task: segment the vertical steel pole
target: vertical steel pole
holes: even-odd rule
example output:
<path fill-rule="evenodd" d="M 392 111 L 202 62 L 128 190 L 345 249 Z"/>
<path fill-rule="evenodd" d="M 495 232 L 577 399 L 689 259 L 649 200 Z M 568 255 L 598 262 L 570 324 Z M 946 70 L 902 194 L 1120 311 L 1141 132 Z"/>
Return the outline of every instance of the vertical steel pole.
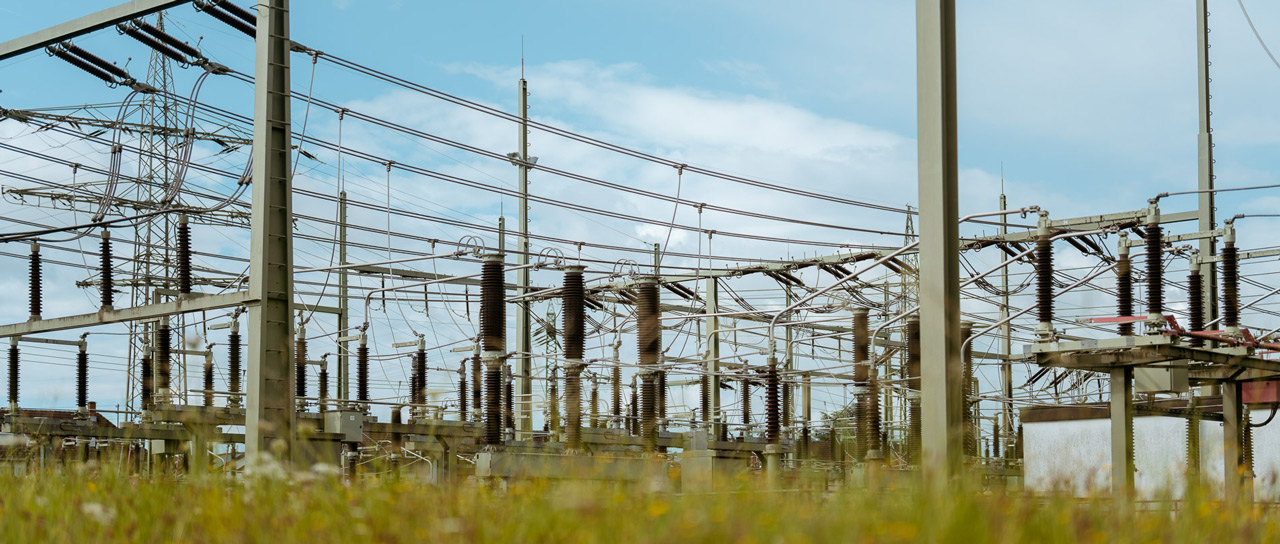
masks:
<path fill-rule="evenodd" d="M 344 268 L 338 270 L 338 319 L 339 337 L 349 336 L 350 307 L 348 298 L 349 288 L 348 270 Z M 338 398 L 344 400 L 349 399 L 349 342 L 341 339 L 338 343 L 337 363 L 338 383 Z M 347 195 L 345 191 L 340 191 L 338 197 L 339 201 L 338 257 L 338 265 L 347 265 Z"/>
<path fill-rule="evenodd" d="M 1222 384 L 1224 458 L 1224 500 L 1228 502 L 1249 499 L 1243 496 L 1243 465 L 1242 438 L 1244 431 L 1243 426 L 1247 423 L 1243 420 L 1242 387 L 1240 382 L 1227 382 Z"/>
<path fill-rule="evenodd" d="M 517 303 L 516 335 L 517 343 L 516 350 L 522 354 L 518 359 L 517 401 L 516 429 L 526 433 L 532 430 L 532 357 L 528 355 L 532 350 L 532 326 L 528 302 L 523 299 Z M 529 263 L 529 253 L 528 182 L 529 166 L 527 82 L 522 77 L 518 84 L 519 90 L 518 104 L 520 117 L 518 142 L 519 164 L 519 189 L 520 195 L 518 219 L 517 265 L 525 265 Z M 522 268 L 517 271 L 517 295 L 527 294 L 530 281 L 530 269 Z"/>
<path fill-rule="evenodd" d="M 962 369 L 960 353 L 960 302 L 958 248 L 958 204 L 955 33 L 955 0 L 917 0 L 917 60 L 920 250 L 919 287 L 922 357 L 922 451 L 927 480 L 943 485 L 959 473 L 962 462 Z"/>
<path fill-rule="evenodd" d="M 1111 398 L 1110 403 L 1112 486 L 1113 497 L 1118 500 L 1128 500 L 1133 498 L 1134 482 L 1133 431 L 1133 370 L 1131 366 L 1111 368 L 1110 375 Z"/>
<path fill-rule="evenodd" d="M 1012 363 L 1010 359 L 1012 352 L 1012 335 L 1011 324 L 1006 322 L 1000 328 L 1002 344 L 1002 353 L 1006 358 L 1001 363 L 1000 370 L 1001 380 L 1003 424 L 1002 435 L 1006 442 L 1003 446 L 1005 451 L 1009 451 L 1013 438 L 1013 411 L 1012 398 L 1013 394 L 1012 379 Z M 1001 277 L 1002 295 L 1001 300 L 1000 317 L 1003 322 L 1008 319 L 1010 311 L 1009 279 L 1008 266 L 1002 268 Z M 1001 236 L 1008 236 L 1008 216 L 1003 216 L 1000 230 Z M 999 210 L 1007 209 L 1007 197 L 1002 193 L 999 200 Z"/>
<path fill-rule="evenodd" d="M 1198 152 L 1198 190 L 1205 191 L 1215 188 L 1213 168 L 1213 148 L 1210 103 L 1210 83 L 1208 49 L 1208 21 L 1207 0 L 1196 0 L 1197 14 L 1198 105 L 1199 117 Z M 1217 267 L 1207 258 L 1217 254 L 1216 239 L 1209 237 L 1199 240 L 1199 254 L 1202 260 L 1200 272 L 1205 284 L 1204 295 L 1204 322 L 1208 323 L 1216 319 L 1218 311 L 1217 284 Z M 1198 227 L 1201 233 L 1215 229 L 1215 197 L 1213 192 L 1203 192 L 1199 194 L 1198 211 Z"/>
<path fill-rule="evenodd" d="M 294 369 L 291 363 L 292 247 L 290 150 L 291 146 L 288 0 L 261 0 L 257 8 L 253 139 L 250 292 L 259 302 L 249 308 L 248 392 L 246 420 L 246 452 L 251 466 L 269 456 L 289 464 L 294 447 Z"/>

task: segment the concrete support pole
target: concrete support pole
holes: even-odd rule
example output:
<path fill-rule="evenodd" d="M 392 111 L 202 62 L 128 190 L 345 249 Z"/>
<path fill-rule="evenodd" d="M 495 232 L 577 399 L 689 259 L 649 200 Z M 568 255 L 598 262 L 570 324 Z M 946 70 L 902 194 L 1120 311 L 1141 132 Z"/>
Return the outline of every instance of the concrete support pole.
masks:
<path fill-rule="evenodd" d="M 709 440 L 720 440 L 724 438 L 724 429 L 722 417 L 720 392 L 721 388 L 720 361 L 721 354 L 718 330 L 720 327 L 719 318 L 714 316 L 718 311 L 718 284 L 716 278 L 713 276 L 706 278 L 705 313 L 714 315 L 707 318 L 706 326 L 707 334 L 706 342 L 708 363 L 707 370 L 710 374 L 710 382 L 709 391 L 711 398 L 709 402 L 711 413 L 704 417 L 711 422 Z"/>
<path fill-rule="evenodd" d="M 962 382 L 958 245 L 958 188 L 955 35 L 955 0 L 916 0 L 917 36 L 918 141 L 920 224 L 919 296 L 921 312 L 922 372 L 922 452 L 926 480 L 943 485 L 959 474 L 962 464 Z"/>
<path fill-rule="evenodd" d="M 337 318 L 340 338 L 350 336 L 349 328 L 350 315 L 348 270 L 344 268 L 338 270 L 338 314 Z M 337 354 L 338 398 L 342 400 L 349 400 L 349 371 L 350 361 L 349 340 L 339 340 Z M 345 191 L 340 191 L 338 197 L 338 262 L 339 266 L 348 264 L 347 259 L 347 195 Z"/>
<path fill-rule="evenodd" d="M 1209 47 L 1208 0 L 1196 0 L 1197 20 L 1198 111 L 1199 115 L 1198 148 L 1198 189 L 1204 191 L 1215 188 L 1213 168 L 1213 146 L 1210 101 Z M 1202 263 L 1200 272 L 1205 283 L 1203 312 L 1204 322 L 1208 323 L 1216 319 L 1218 311 L 1217 282 L 1217 269 L 1213 262 L 1206 262 L 1208 257 L 1216 255 L 1216 238 L 1208 237 L 1200 240 L 1198 248 Z M 1215 226 L 1215 195 L 1211 191 L 1198 194 L 1198 229 L 1202 232 L 1213 230 Z"/>
<path fill-rule="evenodd" d="M 1245 501 L 1250 499 L 1244 495 L 1244 459 L 1242 449 L 1244 426 L 1247 422 L 1243 420 L 1242 387 L 1240 382 L 1222 383 L 1224 459 L 1224 500 L 1228 502 L 1240 500 Z"/>
<path fill-rule="evenodd" d="M 290 52 L 288 0 L 261 0 L 257 8 L 253 139 L 250 292 L 259 301 L 248 310 L 249 336 L 246 429 L 246 452 L 251 466 L 268 454 L 284 464 L 290 462 L 294 443 L 294 368 L 291 362 L 292 236 L 290 153 L 291 149 L 289 56 Z"/>
<path fill-rule="evenodd" d="M 1126 366 L 1110 369 L 1110 387 L 1111 393 L 1110 408 L 1112 485 L 1113 496 L 1118 500 L 1132 500 L 1134 481 L 1133 434 L 1133 367 Z"/>
<path fill-rule="evenodd" d="M 1001 362 L 1000 371 L 1002 399 L 1002 436 L 1004 440 L 1004 451 L 1008 452 L 1013 447 L 1013 400 L 1012 361 L 1007 358 Z M 1001 289 L 1003 294 L 1001 298 L 1000 317 L 1002 323 L 1008 319 L 1010 312 L 1010 302 L 1009 267 L 1004 267 L 1001 272 Z M 1001 343 L 1002 347 L 1001 353 L 1007 357 L 1012 356 L 1012 324 L 1007 322 L 1000 326 Z M 1008 235 L 1008 216 L 1002 216 L 1001 221 L 1000 234 Z M 999 200 L 999 210 L 1007 209 L 1007 197 L 1002 193 Z"/>
<path fill-rule="evenodd" d="M 516 403 L 515 428 L 522 432 L 532 431 L 532 357 L 528 355 L 532 350 L 532 326 L 528 302 L 522 299 L 517 303 L 516 322 L 516 350 L 521 354 L 517 359 Z M 529 264 L 529 251 L 528 180 L 529 168 L 527 81 L 521 78 L 518 87 L 518 106 L 521 121 L 518 125 L 518 186 L 520 194 L 518 216 L 517 265 Z M 530 281 L 530 269 L 521 267 L 517 272 L 517 295 L 527 294 Z"/>

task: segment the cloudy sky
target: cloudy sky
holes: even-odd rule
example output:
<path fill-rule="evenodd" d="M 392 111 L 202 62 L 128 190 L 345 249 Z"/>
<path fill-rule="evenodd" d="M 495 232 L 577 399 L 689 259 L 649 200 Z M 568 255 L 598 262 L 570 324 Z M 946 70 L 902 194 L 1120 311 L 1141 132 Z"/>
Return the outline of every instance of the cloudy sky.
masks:
<path fill-rule="evenodd" d="M 310 47 L 507 111 L 515 111 L 516 83 L 522 72 L 529 83 L 533 118 L 685 163 L 894 208 L 916 204 L 914 7 L 912 2 L 730 2 L 334 2 L 294 1 L 293 39 Z M 994 210 L 1003 177 L 1011 206 L 1038 204 L 1059 217 L 1139 209 L 1155 193 L 1196 188 L 1196 12 L 1192 0 L 1034 2 L 1010 1 L 960 2 L 957 21 L 962 212 Z M 1280 75 L 1234 1 L 1213 0 L 1210 20 L 1215 150 L 1220 187 L 1276 183 Z M 543 164 L 638 188 L 743 210 L 825 223 L 901 232 L 905 216 L 813 201 L 692 176 L 535 132 L 531 149 Z M 294 88 L 345 107 L 503 154 L 515 149 L 515 129 L 508 123 L 340 69 L 294 54 Z M 535 173 L 531 187 L 539 196 L 725 232 L 853 245 L 900 245 L 901 238 L 720 215 Z M 761 243 L 721 236 L 709 241 L 693 232 L 534 205 L 533 230 L 563 239 L 641 248 L 660 242 L 674 252 L 768 258 L 831 253 L 830 245 Z M 311 133 L 334 142 L 340 131 L 347 145 L 401 162 L 507 187 L 515 181 L 513 167 L 347 120 L 340 122 L 335 112 L 294 103 L 294 123 L 305 117 Z M 345 159 L 341 168 L 347 189 L 401 209 L 486 224 L 515 214 L 512 200 L 436 182 Z M 59 60 L 32 53 L 0 63 L 0 107 L 36 108 L 123 100 L 126 90 L 108 88 Z M 243 35 L 184 6 L 167 23 L 171 33 L 199 45 L 214 60 L 251 73 L 252 45 Z M 70 1 L 0 7 L 5 20 L 0 39 L 14 37 L 99 8 L 102 2 Z M 0 124 L 0 137 L 39 149 L 69 149 L 84 162 L 106 164 L 102 147 L 59 140 L 7 121 Z M 75 42 L 142 75 L 149 53 L 108 29 Z M 340 168 L 338 156 L 317 151 L 315 164 L 300 162 L 298 186 L 332 194 Z M 211 78 L 200 97 L 248 115 L 248 85 Z M 1280 200 L 1272 190 L 1224 196 L 1220 215 L 1271 211 Z M 1244 2 L 1263 40 L 1280 48 L 1280 6 L 1252 0 Z M 66 182 L 69 171 L 0 151 L 0 163 Z M 455 241 L 460 230 L 392 217 L 392 229 Z M 68 313 L 93 310 L 90 299 L 65 286 L 51 305 Z M 244 254 L 244 236 L 205 237 L 210 253 Z M 299 264 L 327 265 L 330 248 L 300 244 Z M 1264 235 L 1276 225 L 1260 218 L 1243 246 L 1273 245 Z M 175 69 L 175 92 L 189 94 L 198 69 Z M 242 157 L 213 157 L 214 149 L 200 149 L 196 156 L 231 171 Z M 327 218 L 333 204 L 299 198 L 298 209 Z M 53 382 L 43 399 L 66 405 L 70 391 Z M 354 212 L 355 221 L 387 227 L 386 214 Z M 1166 200 L 1166 210 L 1192 209 L 1193 197 Z M 616 260 L 620 253 L 588 248 L 583 255 Z M 66 283 L 86 279 L 83 270 L 54 276 Z M 23 277 L 11 275 L 0 284 L 22 291 Z M 7 320 L 23 320 L 21 308 L 0 310 Z M 309 225 L 315 235 L 333 234 L 329 225 Z M 677 265 L 704 266 L 706 260 L 676 259 Z M 375 259 L 379 253 L 353 251 L 354 258 Z M 31 219 L 69 221 L 43 212 Z M 467 332 L 457 326 L 441 343 Z M 408 332 L 388 318 L 388 330 Z M 368 244 L 386 238 L 365 232 Z M 453 322 L 436 314 L 427 321 Z"/>

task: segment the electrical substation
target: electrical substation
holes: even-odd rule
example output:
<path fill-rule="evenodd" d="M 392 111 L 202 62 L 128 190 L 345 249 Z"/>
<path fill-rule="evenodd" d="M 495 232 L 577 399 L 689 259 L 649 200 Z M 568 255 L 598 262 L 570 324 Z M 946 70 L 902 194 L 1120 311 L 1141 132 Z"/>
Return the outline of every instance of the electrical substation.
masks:
<path fill-rule="evenodd" d="M 4 460 L 15 473 L 91 460 L 141 474 L 240 474 L 272 466 L 299 471 L 327 465 L 350 479 L 390 473 L 444 486 L 527 479 L 612 480 L 693 492 L 729 489 L 757 480 L 774 489 L 909 486 L 966 475 L 1003 489 L 1038 488 L 1087 466 L 1106 467 L 1097 485 L 1119 495 L 1196 478 L 1233 496 L 1254 486 L 1254 433 L 1265 434 L 1280 400 L 1280 335 L 1262 325 L 1276 277 L 1261 273 L 1280 249 L 1239 245 L 1253 217 L 1217 205 L 1214 175 L 1206 0 L 1197 0 L 1199 93 L 1199 183 L 1132 202 L 1099 198 L 1093 216 L 1063 217 L 1044 202 L 1011 202 L 996 194 L 982 212 L 959 213 L 954 0 L 917 2 L 918 187 L 898 206 L 804 189 L 613 142 L 529 116 L 537 80 L 512 79 L 515 112 L 483 103 L 320 44 L 291 41 L 288 0 L 261 0 L 253 10 L 234 0 L 135 0 L 0 44 L 0 60 L 23 56 L 112 92 L 110 101 L 78 105 L 0 103 L 0 125 L 41 137 L 42 148 L 0 140 L 7 217 L 0 238 L 11 307 L 29 307 L 28 318 L 0 326 L 8 345 Z M 508 143 L 495 149 L 411 117 L 326 98 L 323 85 L 299 86 L 319 68 L 486 118 Z M 530 147 L 555 140 L 645 166 L 677 187 L 662 193 L 605 173 L 562 170 L 554 155 L 535 157 Z M 501 167 L 504 178 L 420 158 L 426 148 Z M 31 405 L 27 387 L 33 376 L 57 378 L 62 405 Z M 732 206 L 680 194 L 694 185 L 760 196 Z M 588 225 L 571 239 L 541 228 L 561 220 Z M 810 204 L 844 210 L 839 224 L 806 215 Z M 390 135 L 423 148 L 374 146 L 370 134 Z M 107 42 L 132 51 L 132 64 L 94 49 Z M 641 225 L 657 234 L 643 241 L 607 225 Z M 749 219 L 760 228 L 725 230 L 716 224 L 725 218 Z M 196 39 L 196 23 L 221 39 Z"/>

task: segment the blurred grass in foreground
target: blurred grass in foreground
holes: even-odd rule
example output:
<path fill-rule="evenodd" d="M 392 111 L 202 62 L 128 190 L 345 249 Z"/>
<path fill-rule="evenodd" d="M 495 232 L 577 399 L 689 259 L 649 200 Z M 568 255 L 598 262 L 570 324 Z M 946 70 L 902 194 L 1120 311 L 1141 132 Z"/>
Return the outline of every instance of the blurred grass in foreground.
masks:
<path fill-rule="evenodd" d="M 465 486 L 439 488 L 404 480 L 369 480 L 347 484 L 334 477 L 309 477 L 298 480 L 151 480 L 85 472 L 81 474 L 39 473 L 23 477 L 0 476 L 0 539 L 4 542 L 273 542 L 662 542 L 1121 542 L 1277 542 L 1280 537 L 1280 511 L 1258 507 L 1231 507 L 1218 502 L 1192 499 L 1179 503 L 1146 503 L 1136 513 L 1107 501 L 958 492 L 932 503 L 919 494 L 874 494 L 852 490 L 831 493 L 757 492 L 705 495 L 645 493 L 635 488 L 607 484 L 511 483 L 503 492 Z"/>

